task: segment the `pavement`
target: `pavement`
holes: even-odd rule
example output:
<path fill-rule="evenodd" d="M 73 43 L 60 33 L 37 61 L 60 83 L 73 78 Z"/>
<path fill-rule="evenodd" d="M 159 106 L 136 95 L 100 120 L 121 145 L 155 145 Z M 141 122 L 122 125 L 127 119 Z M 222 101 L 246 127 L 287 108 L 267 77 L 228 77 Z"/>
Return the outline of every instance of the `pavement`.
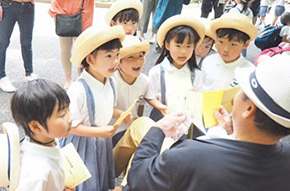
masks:
<path fill-rule="evenodd" d="M 48 13 L 49 3 L 43 3 L 37 2 L 36 5 L 34 33 L 33 36 L 33 49 L 34 71 L 39 77 L 52 80 L 63 86 L 65 81 L 64 75 L 60 61 L 60 49 L 57 35 L 55 33 L 55 28 L 53 20 Z M 19 37 L 19 30 L 17 25 L 16 25 L 10 40 L 10 45 L 7 50 L 6 63 L 6 69 L 7 75 L 16 87 L 19 87 L 23 83 L 24 73 Z M 13 95 L 10 93 L 6 93 L 0 90 L 0 124 L 8 121 L 13 122 L 10 110 L 10 99 Z M 155 50 L 155 45 L 151 45 L 151 50 L 146 59 L 146 64 L 143 70 L 144 74 L 148 74 L 149 69 L 153 66 L 159 54 Z M 102 8 L 96 7 L 95 9 L 94 22 L 93 26 L 102 27 L 106 26 L 104 18 L 107 8 Z M 182 14 L 200 16 L 200 5 L 196 4 L 191 4 L 183 7 Z M 251 43 L 248 49 L 248 60 L 253 61 L 255 57 L 260 51 Z M 266 18 L 266 22 L 270 23 L 273 13 L 271 12 Z M 73 79 L 77 78 L 76 68 L 74 65 L 73 70 Z M 23 131 L 20 128 L 20 136 L 23 137 L 24 135 Z M 146 36 L 149 40 L 150 26 Z M 288 4 L 285 10 L 290 10 Z M 209 17 L 213 19 L 212 12 Z M 146 113 L 148 114 L 149 108 L 147 107 Z M 0 125 L 0 132 L 2 131 L 2 127 Z"/>

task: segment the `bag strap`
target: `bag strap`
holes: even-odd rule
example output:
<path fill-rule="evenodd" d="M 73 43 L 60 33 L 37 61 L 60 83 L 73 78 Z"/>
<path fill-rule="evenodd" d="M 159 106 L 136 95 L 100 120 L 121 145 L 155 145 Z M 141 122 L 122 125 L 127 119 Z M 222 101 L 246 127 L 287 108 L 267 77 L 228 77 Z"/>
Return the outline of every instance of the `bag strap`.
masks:
<path fill-rule="evenodd" d="M 80 12 L 82 12 L 84 7 L 84 1 L 86 0 L 83 0 L 82 3 Z"/>
<path fill-rule="evenodd" d="M 166 89 L 165 84 L 164 69 L 162 63 L 160 63 L 160 74 L 161 90 L 161 103 L 165 105 L 165 95 Z"/>
<path fill-rule="evenodd" d="M 90 124 L 92 126 L 96 126 L 95 123 L 95 104 L 93 95 L 91 89 L 88 85 L 86 81 L 83 79 L 79 79 L 78 81 L 82 84 L 85 90 L 87 103 L 88 112 Z"/>

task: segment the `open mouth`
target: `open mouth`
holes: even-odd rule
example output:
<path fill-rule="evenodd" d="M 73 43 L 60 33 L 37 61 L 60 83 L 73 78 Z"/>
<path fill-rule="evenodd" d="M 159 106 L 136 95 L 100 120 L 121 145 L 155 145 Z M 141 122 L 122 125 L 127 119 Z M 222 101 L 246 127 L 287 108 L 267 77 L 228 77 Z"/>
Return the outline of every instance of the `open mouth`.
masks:
<path fill-rule="evenodd" d="M 187 60 L 186 59 L 186 57 L 178 57 L 178 60 L 183 61 Z"/>
<path fill-rule="evenodd" d="M 137 72 L 141 70 L 141 67 L 136 67 L 131 69 L 134 71 Z"/>

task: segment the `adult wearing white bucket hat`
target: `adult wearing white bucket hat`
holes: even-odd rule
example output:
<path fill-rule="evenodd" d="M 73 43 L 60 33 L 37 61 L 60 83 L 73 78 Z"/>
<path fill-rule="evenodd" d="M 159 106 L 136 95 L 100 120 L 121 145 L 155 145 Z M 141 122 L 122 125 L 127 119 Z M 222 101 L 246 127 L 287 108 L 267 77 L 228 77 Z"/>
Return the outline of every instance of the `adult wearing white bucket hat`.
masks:
<path fill-rule="evenodd" d="M 180 141 L 175 144 L 169 149 L 160 154 L 159 153 L 164 137 L 170 133 L 174 132 L 176 127 L 187 118 L 183 113 L 174 113 L 167 115 L 159 121 L 149 130 L 136 151 L 128 177 L 128 185 L 125 190 L 175 190 L 190 191 L 195 190 L 210 191 L 214 190 L 231 191 L 256 191 L 260 190 L 279 191 L 283 191 L 290 190 L 289 176 L 290 168 L 289 157 L 290 159 L 290 146 L 288 143 L 280 142 L 280 139 L 290 134 L 290 77 L 289 73 L 290 69 L 289 56 L 279 55 L 261 63 L 256 69 L 242 69 L 236 70 L 236 75 L 241 89 L 235 97 L 232 115 L 232 121 L 233 133 L 229 139 L 190 140 Z M 220 125 L 224 124 L 224 117 L 228 117 L 226 112 L 221 107 L 221 112 L 215 112 Z"/>

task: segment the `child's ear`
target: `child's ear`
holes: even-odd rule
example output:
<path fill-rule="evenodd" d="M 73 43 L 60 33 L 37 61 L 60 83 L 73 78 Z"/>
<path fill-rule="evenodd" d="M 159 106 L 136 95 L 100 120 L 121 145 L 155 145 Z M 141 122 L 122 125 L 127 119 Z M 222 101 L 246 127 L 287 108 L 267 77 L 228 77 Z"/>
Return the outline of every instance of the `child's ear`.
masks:
<path fill-rule="evenodd" d="M 111 26 L 115 26 L 116 24 L 117 23 L 113 20 L 111 20 L 110 25 Z"/>
<path fill-rule="evenodd" d="M 93 56 L 94 55 L 90 54 L 86 57 L 86 60 L 89 65 L 93 64 Z"/>
<path fill-rule="evenodd" d="M 35 134 L 39 134 L 43 131 L 44 127 L 38 122 L 34 120 L 33 122 L 32 120 L 29 124 L 29 127 L 31 131 Z"/>
<path fill-rule="evenodd" d="M 250 43 L 250 40 L 247 40 L 244 44 L 243 49 L 249 48 L 248 47 Z"/>
<path fill-rule="evenodd" d="M 169 52 L 169 43 L 167 42 L 165 42 L 165 47 Z"/>

